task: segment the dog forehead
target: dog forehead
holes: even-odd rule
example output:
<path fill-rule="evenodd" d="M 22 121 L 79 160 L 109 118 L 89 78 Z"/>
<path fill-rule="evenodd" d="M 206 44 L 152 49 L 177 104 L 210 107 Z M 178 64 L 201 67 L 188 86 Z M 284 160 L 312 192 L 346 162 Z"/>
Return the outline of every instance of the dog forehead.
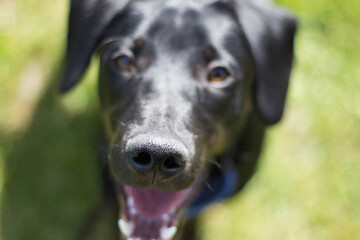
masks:
<path fill-rule="evenodd" d="M 132 9 L 136 9 L 141 16 L 142 20 L 134 31 L 134 37 L 141 37 L 145 35 L 153 35 L 156 33 L 162 38 L 170 37 L 172 35 L 177 35 L 174 37 L 179 37 L 183 36 L 185 39 L 196 38 L 198 39 L 198 43 L 200 42 L 220 46 L 222 45 L 224 40 L 234 28 L 235 24 L 234 20 L 218 3 L 226 3 L 226 1 L 202 0 L 157 0 L 153 1 L 136 1 L 132 7 Z"/>
<path fill-rule="evenodd" d="M 191 12 L 192 17 L 199 17 L 201 9 L 201 5 L 190 0 L 186 1 L 170 0 L 166 1 L 158 0 L 153 1 L 135 1 L 133 5 L 132 4 L 132 9 L 137 11 L 142 18 L 142 20 L 135 32 L 135 35 L 143 35 L 152 27 L 157 29 L 160 25 L 164 26 L 164 24 L 170 25 L 174 29 L 178 27 L 183 24 L 186 19 L 185 16 L 190 17 L 187 13 Z"/>
<path fill-rule="evenodd" d="M 213 4 L 217 2 L 222 2 L 218 0 L 146 0 L 148 1 L 142 0 L 137 0 L 133 1 L 131 5 L 138 9 L 145 15 L 155 15 L 157 11 L 158 12 L 166 8 L 175 8 L 179 11 L 181 11 L 185 9 L 189 9 L 189 8 L 200 11 L 205 6 Z"/>

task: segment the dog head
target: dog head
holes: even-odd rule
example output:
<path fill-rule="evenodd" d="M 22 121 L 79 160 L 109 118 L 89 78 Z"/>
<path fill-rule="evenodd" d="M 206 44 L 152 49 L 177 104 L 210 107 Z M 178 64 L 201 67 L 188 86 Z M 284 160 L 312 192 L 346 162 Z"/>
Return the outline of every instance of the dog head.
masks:
<path fill-rule="evenodd" d="M 122 219 L 119 223 L 124 236 L 145 239 L 170 239 L 175 232 L 180 214 L 198 194 L 210 160 L 224 153 L 230 143 L 238 138 L 250 113 L 255 111 L 265 124 L 273 124 L 282 117 L 292 59 L 293 38 L 296 26 L 294 18 L 284 10 L 268 6 L 259 6 L 246 1 L 186 1 L 142 0 L 134 1 L 96 0 L 72 0 L 71 5 L 65 75 L 61 83 L 61 89 L 64 93 L 79 81 L 94 52 L 98 52 L 100 61 L 99 92 L 106 130 L 111 146 L 109 150 L 111 172 L 116 181 L 119 198 L 122 203 Z"/>

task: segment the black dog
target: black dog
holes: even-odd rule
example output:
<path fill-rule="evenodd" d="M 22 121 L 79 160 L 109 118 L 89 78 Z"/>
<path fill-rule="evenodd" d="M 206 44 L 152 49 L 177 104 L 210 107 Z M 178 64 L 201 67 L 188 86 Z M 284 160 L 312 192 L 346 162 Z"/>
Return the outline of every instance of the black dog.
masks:
<path fill-rule="evenodd" d="M 241 189 L 253 174 L 260 151 L 266 126 L 278 122 L 282 116 L 293 55 L 293 42 L 296 26 L 295 18 L 285 10 L 266 5 L 258 5 L 250 1 L 178 0 L 71 0 L 71 6 L 65 75 L 60 87 L 64 93 L 78 82 L 87 67 L 91 57 L 97 51 L 100 57 L 99 90 L 107 137 L 110 143 L 109 152 L 109 164 L 116 188 L 117 197 L 121 206 L 119 225 L 123 236 L 128 239 L 172 239 L 176 233 L 180 220 L 194 219 L 203 207 L 211 202 L 229 197 Z M 191 239 L 183 234 L 182 238 Z"/>

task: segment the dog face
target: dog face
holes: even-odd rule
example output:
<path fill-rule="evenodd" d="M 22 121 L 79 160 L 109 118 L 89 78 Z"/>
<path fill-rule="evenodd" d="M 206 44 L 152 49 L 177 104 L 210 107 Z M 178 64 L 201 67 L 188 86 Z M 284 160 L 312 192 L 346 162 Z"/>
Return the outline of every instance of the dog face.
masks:
<path fill-rule="evenodd" d="M 295 28 L 293 18 L 283 11 L 261 10 L 249 4 L 226 1 L 159 1 L 131 1 L 123 5 L 108 1 L 94 3 L 73 1 L 71 10 L 67 66 L 62 86 L 65 91 L 76 82 L 84 70 L 93 52 L 97 47 L 100 57 L 99 90 L 106 131 L 111 144 L 109 151 L 110 169 L 117 183 L 117 190 L 122 207 L 120 227 L 125 236 L 143 239 L 171 239 L 175 233 L 179 216 L 186 206 L 196 197 L 206 176 L 209 161 L 225 153 L 230 144 L 240 136 L 250 113 L 256 111 L 265 123 L 273 123 L 281 119 L 292 56 L 292 40 Z M 275 21 L 276 25 L 269 25 L 269 21 Z"/>
<path fill-rule="evenodd" d="M 116 179 L 125 184 L 143 188 L 154 188 L 160 190 L 178 191 L 189 187 L 200 174 L 207 160 L 220 153 L 236 134 L 242 121 L 246 118 L 247 113 L 244 109 L 244 103 L 248 101 L 249 84 L 253 77 L 254 67 L 249 49 L 242 32 L 235 19 L 231 18 L 225 8 L 220 12 L 217 5 L 206 5 L 199 9 L 185 5 L 176 8 L 155 2 L 146 3 L 141 2 L 123 10 L 128 17 L 123 21 L 116 21 L 105 34 L 105 42 L 100 51 L 100 95 L 106 121 L 107 131 L 114 144 L 111 150 L 111 168 Z M 224 26 L 219 30 L 216 25 L 219 21 Z M 148 9 L 157 9 L 155 12 Z"/>

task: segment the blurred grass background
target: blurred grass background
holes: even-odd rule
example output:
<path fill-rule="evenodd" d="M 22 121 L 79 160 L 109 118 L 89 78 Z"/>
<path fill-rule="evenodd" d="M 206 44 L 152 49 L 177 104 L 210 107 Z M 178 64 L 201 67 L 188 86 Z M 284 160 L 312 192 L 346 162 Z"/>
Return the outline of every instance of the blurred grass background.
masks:
<path fill-rule="evenodd" d="M 291 83 L 285 117 L 281 123 L 270 129 L 258 173 L 242 193 L 229 201 L 212 207 L 204 213 L 202 229 L 206 240 L 224 239 L 265 240 L 288 240 L 313 239 L 319 240 L 360 239 L 360 41 L 360 2 L 355 0 L 327 1 L 277 0 L 279 4 L 291 9 L 299 18 L 299 29 L 296 41 L 296 60 Z M 57 77 L 65 38 L 68 2 L 59 0 L 0 0 L 0 152 L 1 232 L 2 240 L 60 240 L 73 238 L 89 210 L 100 201 L 99 173 L 96 158 L 99 125 L 95 64 L 80 87 L 60 98 L 54 89 L 54 82 Z M 105 230 L 100 230 L 98 239 L 106 239 Z"/>

